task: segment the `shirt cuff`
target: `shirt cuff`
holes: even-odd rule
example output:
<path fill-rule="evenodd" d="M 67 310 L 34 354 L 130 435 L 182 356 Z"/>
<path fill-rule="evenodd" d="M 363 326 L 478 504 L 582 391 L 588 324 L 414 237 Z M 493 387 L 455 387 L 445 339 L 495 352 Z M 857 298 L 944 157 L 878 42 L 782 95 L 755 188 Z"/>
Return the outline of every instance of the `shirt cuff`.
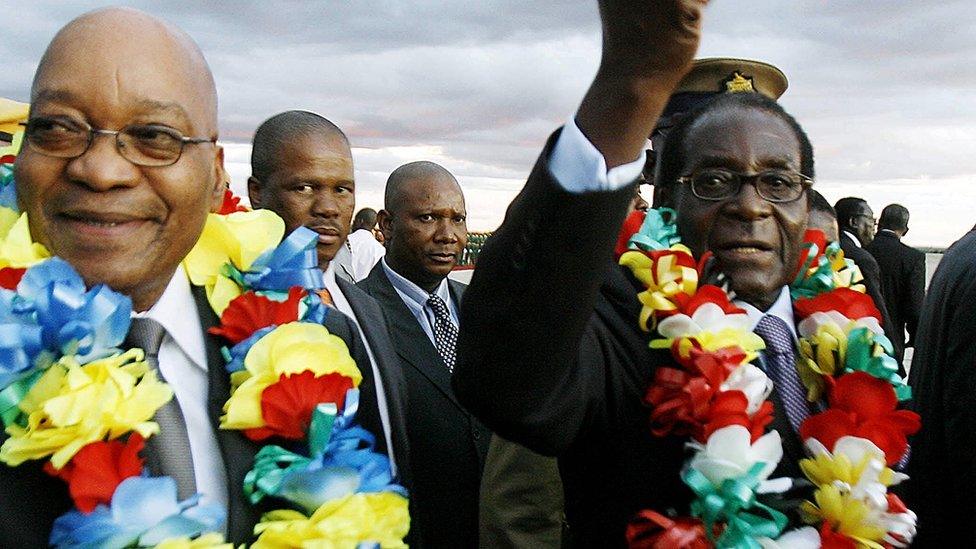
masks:
<path fill-rule="evenodd" d="M 584 135 L 572 116 L 564 127 L 550 155 L 549 164 L 550 173 L 562 188 L 571 193 L 578 194 L 597 191 L 614 191 L 632 183 L 639 177 L 645 164 L 646 152 L 642 151 L 638 158 L 633 162 L 616 167 L 608 171 L 604 157 Z"/>

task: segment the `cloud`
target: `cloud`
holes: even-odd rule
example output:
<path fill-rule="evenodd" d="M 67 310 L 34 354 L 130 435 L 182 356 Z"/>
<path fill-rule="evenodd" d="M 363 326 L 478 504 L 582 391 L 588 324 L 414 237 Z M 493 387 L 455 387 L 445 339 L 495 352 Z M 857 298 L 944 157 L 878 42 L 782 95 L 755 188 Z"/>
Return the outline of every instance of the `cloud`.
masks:
<path fill-rule="evenodd" d="M 386 175 L 401 162 L 427 157 L 448 166 L 464 185 L 473 221 L 488 229 L 498 224 L 549 133 L 572 113 L 598 66 L 600 41 L 596 2 L 576 0 L 529 2 L 511 0 L 390 2 L 382 0 L 283 2 L 179 2 L 128 2 L 180 25 L 199 42 L 215 73 L 220 100 L 222 140 L 244 151 L 253 131 L 262 120 L 283 109 L 304 108 L 322 113 L 347 130 L 356 148 L 360 203 L 376 207 Z M 924 243 L 944 244 L 975 221 L 967 206 L 976 203 L 976 192 L 965 183 L 976 178 L 976 72 L 970 69 L 976 54 L 976 5 L 968 1 L 919 0 L 895 3 L 885 0 L 825 3 L 818 0 L 725 0 L 709 3 L 701 55 L 759 58 L 781 66 L 792 84 L 781 102 L 802 123 L 815 145 L 819 184 L 830 192 L 869 196 L 876 210 L 896 200 L 918 209 L 909 238 Z M 7 16 L 0 23 L 0 55 L 5 60 L 0 95 L 25 100 L 34 66 L 54 32 L 72 17 L 107 3 L 96 1 L 15 0 L 5 4 Z M 238 187 L 247 175 L 247 159 L 234 157 L 231 172 Z M 952 204 L 933 208 L 951 190 Z"/>

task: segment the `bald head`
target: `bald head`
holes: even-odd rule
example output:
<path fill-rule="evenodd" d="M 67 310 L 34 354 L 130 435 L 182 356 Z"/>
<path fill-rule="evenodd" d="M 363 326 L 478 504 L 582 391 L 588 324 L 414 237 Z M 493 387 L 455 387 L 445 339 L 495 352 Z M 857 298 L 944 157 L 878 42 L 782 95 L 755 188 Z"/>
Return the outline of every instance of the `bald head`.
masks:
<path fill-rule="evenodd" d="M 387 249 L 386 260 L 390 268 L 428 292 L 433 292 L 456 265 L 467 242 L 466 211 L 462 190 L 453 175 L 443 167 L 432 162 L 422 161 L 403 165 L 391 173 L 386 186 L 383 211 L 379 212 L 378 219 Z"/>
<path fill-rule="evenodd" d="M 213 77 L 198 47 L 184 32 L 145 13 L 122 7 L 89 12 L 68 23 L 53 39 L 40 62 L 32 84 L 30 118 L 23 147 L 14 167 L 19 206 L 27 212 L 32 236 L 75 267 L 88 284 L 104 283 L 132 298 L 136 310 L 148 310 L 162 294 L 182 260 L 200 237 L 208 213 L 219 207 L 224 188 L 223 151 L 217 143 L 217 101 Z M 119 140 L 107 134 L 88 134 L 88 128 L 115 131 L 134 127 L 159 127 L 186 138 L 168 165 L 145 162 L 153 143 L 136 142 L 120 149 Z M 45 140 L 54 128 L 82 146 L 53 150 Z"/>
<path fill-rule="evenodd" d="M 438 186 L 447 187 L 461 195 L 461 189 L 455 177 L 446 169 L 438 164 L 428 161 L 418 161 L 401 165 L 390 174 L 386 185 L 384 197 L 384 208 L 389 211 L 395 211 L 398 204 L 404 201 L 406 193 L 419 186 L 436 182 Z"/>
<path fill-rule="evenodd" d="M 65 94 L 64 79 L 78 78 L 80 72 L 90 73 L 106 86 L 125 86 L 142 77 L 146 86 L 152 86 L 152 76 L 165 72 L 183 82 L 193 101 L 179 100 L 172 106 L 186 110 L 186 114 L 196 126 L 194 130 L 210 136 L 217 136 L 217 97 L 215 83 L 209 67 L 200 49 L 190 36 L 171 24 L 141 11 L 130 8 L 113 7 L 92 11 L 78 17 L 63 27 L 52 40 L 38 65 L 31 88 L 31 104 L 50 97 L 56 98 Z"/>

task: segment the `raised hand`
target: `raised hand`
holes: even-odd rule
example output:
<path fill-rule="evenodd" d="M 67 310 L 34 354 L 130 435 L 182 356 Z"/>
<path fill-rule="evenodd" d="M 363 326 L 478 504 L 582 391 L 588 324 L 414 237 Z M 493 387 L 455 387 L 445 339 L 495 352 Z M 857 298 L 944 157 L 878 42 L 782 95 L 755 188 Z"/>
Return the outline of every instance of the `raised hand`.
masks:
<path fill-rule="evenodd" d="M 576 120 L 582 131 L 605 157 L 609 169 L 636 159 L 673 90 L 689 68 L 697 50 L 700 38 L 702 13 L 707 0 L 599 0 L 603 32 L 603 48 L 600 68 L 577 113 Z"/>

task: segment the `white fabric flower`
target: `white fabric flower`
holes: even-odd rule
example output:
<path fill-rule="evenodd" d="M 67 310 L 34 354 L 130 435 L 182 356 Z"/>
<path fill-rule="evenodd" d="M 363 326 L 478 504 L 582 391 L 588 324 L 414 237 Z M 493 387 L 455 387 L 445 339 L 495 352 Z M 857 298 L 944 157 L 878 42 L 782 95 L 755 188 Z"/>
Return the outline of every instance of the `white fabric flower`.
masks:
<path fill-rule="evenodd" d="M 814 334 L 821 325 L 830 324 L 834 324 L 841 329 L 844 334 L 848 334 L 856 328 L 866 327 L 877 335 L 884 335 L 884 332 L 878 320 L 873 317 L 864 317 L 857 319 L 850 319 L 837 311 L 834 310 L 826 312 L 816 312 L 811 315 L 800 322 L 797 328 L 799 335 L 804 338 L 808 338 Z"/>
<path fill-rule="evenodd" d="M 707 439 L 705 447 L 695 454 L 689 465 L 703 475 L 717 488 L 724 480 L 743 477 L 756 463 L 762 462 L 765 464 L 759 476 L 759 480 L 765 480 L 775 469 L 783 455 L 780 433 L 772 431 L 759 438 L 755 443 L 751 443 L 751 435 L 748 429 L 740 425 L 731 425 L 717 430 Z"/>
<path fill-rule="evenodd" d="M 812 527 L 808 526 L 788 531 L 775 540 L 768 538 L 757 538 L 763 549 L 819 549 L 821 546 L 821 537 L 818 531 Z"/>
<path fill-rule="evenodd" d="M 670 316 L 658 323 L 658 331 L 664 338 L 673 339 L 694 336 L 701 332 L 719 332 L 725 329 L 733 329 L 751 332 L 751 323 L 747 315 L 743 313 L 731 314 L 726 314 L 719 305 L 712 303 L 705 303 L 696 309 L 692 316 L 681 314 Z"/>
<path fill-rule="evenodd" d="M 743 392 L 748 400 L 747 414 L 751 416 L 757 412 L 764 401 L 768 398 L 773 388 L 773 383 L 763 371 L 753 364 L 747 363 L 735 369 L 721 386 L 722 392 L 735 390 Z"/>

